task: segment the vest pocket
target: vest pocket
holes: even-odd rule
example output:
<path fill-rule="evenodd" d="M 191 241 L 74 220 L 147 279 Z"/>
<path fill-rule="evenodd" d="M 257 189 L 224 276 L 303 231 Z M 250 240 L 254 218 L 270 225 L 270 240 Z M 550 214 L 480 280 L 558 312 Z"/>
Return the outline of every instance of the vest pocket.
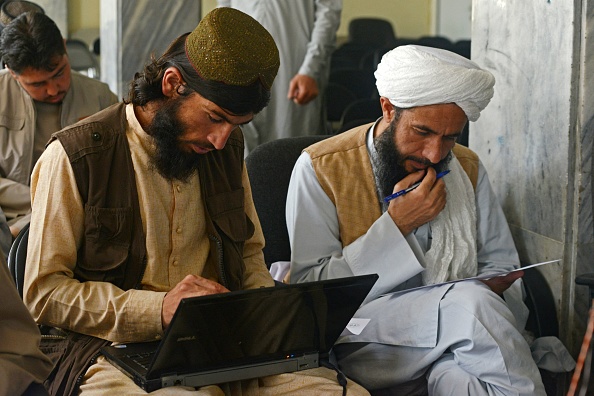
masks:
<path fill-rule="evenodd" d="M 244 202 L 244 190 L 241 188 L 233 191 L 214 195 L 205 199 L 206 205 L 219 238 L 220 245 L 216 246 L 220 249 L 219 262 L 219 269 L 222 283 L 231 290 L 238 290 L 242 288 L 245 265 L 243 259 L 243 250 L 245 241 L 253 235 L 255 229 L 254 225 L 245 213 Z"/>
<path fill-rule="evenodd" d="M 8 130 L 22 130 L 24 126 L 26 117 L 25 119 L 24 115 L 23 117 L 13 116 L 15 117 L 4 115 L 0 115 L 0 127 L 4 127 Z"/>
<path fill-rule="evenodd" d="M 82 270 L 93 271 L 98 271 L 100 279 L 105 279 L 99 274 L 118 268 L 127 262 L 132 235 L 132 208 L 103 208 L 87 205 L 85 208 L 85 241 L 80 252 L 84 255 L 82 261 L 79 253 L 79 260 L 77 264 Z"/>
<path fill-rule="evenodd" d="M 245 212 L 244 203 L 244 190 L 241 188 L 233 191 L 219 194 L 206 198 L 206 204 L 212 217 L 213 221 L 219 229 L 221 231 L 234 242 L 244 242 L 254 234 L 255 228 L 253 224 Z"/>
<path fill-rule="evenodd" d="M 20 183 L 27 183 L 29 179 L 30 169 L 25 170 L 27 161 L 30 160 L 30 156 L 24 154 L 30 147 L 33 143 L 32 138 L 23 130 L 25 118 L 11 118 L 0 114 L 0 177 L 9 178 Z"/>

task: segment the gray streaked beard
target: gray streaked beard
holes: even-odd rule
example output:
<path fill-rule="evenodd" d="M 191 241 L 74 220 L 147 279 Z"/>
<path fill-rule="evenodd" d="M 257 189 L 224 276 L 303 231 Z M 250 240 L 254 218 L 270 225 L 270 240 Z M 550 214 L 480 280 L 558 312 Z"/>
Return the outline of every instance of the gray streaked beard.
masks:
<path fill-rule="evenodd" d="M 395 141 L 395 134 L 397 119 L 395 119 L 389 125 L 384 132 L 374 139 L 374 143 L 377 154 L 377 173 L 376 177 L 380 193 L 382 197 L 392 194 L 396 184 L 409 174 L 406 170 L 403 165 L 406 159 L 402 154 L 398 148 Z M 437 164 L 433 164 L 425 161 L 428 165 L 434 168 L 437 173 L 438 173 L 448 168 L 449 163 L 452 158 L 451 150 L 446 157 Z"/>

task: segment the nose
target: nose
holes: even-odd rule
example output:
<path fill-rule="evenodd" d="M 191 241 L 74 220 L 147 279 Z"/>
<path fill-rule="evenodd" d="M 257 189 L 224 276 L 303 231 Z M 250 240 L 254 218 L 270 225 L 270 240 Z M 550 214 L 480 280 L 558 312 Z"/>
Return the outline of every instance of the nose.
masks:
<path fill-rule="evenodd" d="M 49 96 L 56 96 L 59 92 L 59 86 L 57 82 L 53 81 L 49 81 L 47 85 L 47 89 L 46 89 L 48 97 Z"/>
<path fill-rule="evenodd" d="M 209 141 L 215 148 L 215 149 L 219 150 L 223 149 L 230 135 L 236 127 L 235 125 L 226 125 L 222 126 L 208 136 Z"/>
<path fill-rule="evenodd" d="M 437 139 L 432 139 L 426 144 L 423 152 L 423 156 L 433 164 L 437 164 L 443 158 L 442 154 L 444 149 L 442 140 L 439 138 L 435 138 Z"/>

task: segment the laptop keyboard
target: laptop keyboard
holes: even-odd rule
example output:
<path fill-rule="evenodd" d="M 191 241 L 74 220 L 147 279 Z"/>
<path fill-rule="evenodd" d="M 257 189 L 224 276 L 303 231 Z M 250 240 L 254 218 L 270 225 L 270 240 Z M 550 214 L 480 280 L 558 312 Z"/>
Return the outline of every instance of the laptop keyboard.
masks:
<path fill-rule="evenodd" d="M 152 360 L 155 353 L 155 351 L 150 351 L 152 352 L 147 352 L 143 353 L 135 354 L 128 355 L 128 359 L 129 358 L 136 363 L 142 367 L 146 370 L 148 370 L 148 368 Z"/>

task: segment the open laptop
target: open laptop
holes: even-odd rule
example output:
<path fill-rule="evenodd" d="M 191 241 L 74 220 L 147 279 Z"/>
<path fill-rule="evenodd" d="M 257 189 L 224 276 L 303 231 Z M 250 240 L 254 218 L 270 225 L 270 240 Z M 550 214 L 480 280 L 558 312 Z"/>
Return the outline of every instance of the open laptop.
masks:
<path fill-rule="evenodd" d="M 196 387 L 320 367 L 320 360 L 326 358 L 330 350 L 378 278 L 376 274 L 248 290 L 191 298 L 182 300 L 161 342 L 134 343 L 102 347 L 102 352 L 109 361 L 132 379 L 135 383 L 148 392 L 164 387 L 179 385 Z"/>

